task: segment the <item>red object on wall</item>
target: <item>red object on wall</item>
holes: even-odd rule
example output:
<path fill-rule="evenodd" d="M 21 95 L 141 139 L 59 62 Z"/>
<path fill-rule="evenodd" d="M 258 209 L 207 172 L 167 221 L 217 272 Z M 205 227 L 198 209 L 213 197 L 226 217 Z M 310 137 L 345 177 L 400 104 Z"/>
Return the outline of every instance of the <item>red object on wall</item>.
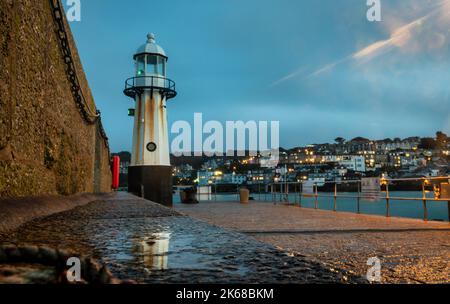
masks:
<path fill-rule="evenodd" d="M 118 156 L 114 156 L 112 162 L 112 189 L 116 190 L 117 189 L 119 188 L 119 183 L 120 165 L 120 157 Z"/>

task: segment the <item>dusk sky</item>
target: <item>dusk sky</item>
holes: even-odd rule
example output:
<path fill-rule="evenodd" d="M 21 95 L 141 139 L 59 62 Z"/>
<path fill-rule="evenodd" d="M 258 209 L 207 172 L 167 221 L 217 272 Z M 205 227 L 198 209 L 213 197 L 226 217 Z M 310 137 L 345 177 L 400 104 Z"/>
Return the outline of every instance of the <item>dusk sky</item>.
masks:
<path fill-rule="evenodd" d="M 127 116 L 127 110 L 135 104 L 122 93 L 125 79 L 134 75 L 133 55 L 138 47 L 146 42 L 147 32 L 154 32 L 158 43 L 165 49 L 169 57 L 168 76 L 176 82 L 179 95 L 168 102 L 169 126 L 176 120 L 192 120 L 195 112 L 202 112 L 205 120 L 253 120 L 280 121 L 281 146 L 288 148 L 314 143 L 331 142 L 339 136 L 349 139 L 360 136 L 376 139 L 415 136 L 433 136 L 438 129 L 450 134 L 450 1 L 402 0 L 382 0 L 382 22 L 369 22 L 366 17 L 367 7 L 366 0 L 199 0 L 193 1 L 177 0 L 152 1 L 146 0 L 82 0 L 82 21 L 70 23 L 97 106 L 102 111 L 104 125 L 109 136 L 112 151 L 130 150 L 132 138 L 132 119 Z"/>

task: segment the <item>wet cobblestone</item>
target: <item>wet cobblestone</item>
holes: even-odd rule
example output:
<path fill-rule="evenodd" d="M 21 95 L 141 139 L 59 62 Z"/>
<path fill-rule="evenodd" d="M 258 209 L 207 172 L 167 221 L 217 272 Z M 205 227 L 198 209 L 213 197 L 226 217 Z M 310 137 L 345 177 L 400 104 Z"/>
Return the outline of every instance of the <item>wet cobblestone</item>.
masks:
<path fill-rule="evenodd" d="M 257 239 L 274 245 L 291 252 L 299 252 L 311 259 L 323 262 L 336 267 L 344 269 L 357 274 L 364 275 L 368 268 L 366 264 L 368 258 L 375 257 L 380 258 L 382 269 L 382 282 L 387 283 L 450 283 L 450 232 L 433 232 L 374 233 L 322 234 L 295 234 L 271 235 L 254 235 Z"/>
<path fill-rule="evenodd" d="M 450 224 L 442 222 L 428 222 L 412 219 L 389 218 L 309 209 L 255 202 L 248 205 L 242 205 L 238 203 L 204 203 L 197 206 L 177 206 L 177 210 L 196 218 L 224 227 L 242 231 L 258 240 L 271 244 L 282 250 L 340 269 L 344 269 L 356 275 L 365 276 L 368 269 L 367 260 L 372 257 L 379 257 L 382 268 L 382 283 L 450 283 Z"/>
<path fill-rule="evenodd" d="M 318 262 L 314 262 L 304 257 L 284 252 L 243 234 L 227 230 L 184 216 L 180 216 L 177 212 L 146 201 L 122 194 L 113 199 L 98 201 L 72 210 L 29 222 L 10 234 L 2 236 L 2 241 L 23 244 L 42 245 L 58 248 L 67 248 L 82 255 L 89 256 L 106 265 L 118 279 L 132 279 L 142 283 L 347 283 L 362 283 L 366 281 L 344 271 L 334 270 Z"/>

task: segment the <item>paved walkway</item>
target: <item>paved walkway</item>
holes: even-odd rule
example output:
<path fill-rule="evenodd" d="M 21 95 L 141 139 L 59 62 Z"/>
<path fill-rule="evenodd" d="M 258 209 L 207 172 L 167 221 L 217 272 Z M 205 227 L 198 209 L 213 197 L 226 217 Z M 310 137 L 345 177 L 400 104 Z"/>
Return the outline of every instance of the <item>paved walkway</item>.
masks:
<path fill-rule="evenodd" d="M 115 277 L 124 280 L 134 280 L 141 283 L 334 283 L 347 282 L 362 283 L 366 281 L 345 271 L 331 267 L 296 254 L 289 254 L 270 245 L 243 234 L 221 228 L 181 215 L 176 211 L 125 193 L 117 193 L 74 209 L 34 220 L 23 225 L 14 231 L 0 235 L 0 245 L 11 243 L 18 246 L 38 246 L 73 252 L 85 257 L 92 258 L 107 266 Z M 8 279 L 4 276 L 12 271 L 3 271 L 3 281 Z M 30 273 L 27 267 L 18 273 Z"/>
<path fill-rule="evenodd" d="M 197 205 L 177 205 L 175 210 L 212 224 L 246 233 L 261 241 L 272 244 L 283 250 L 303 256 L 310 259 L 325 263 L 331 267 L 341 268 L 362 276 L 367 273 L 367 258 L 378 257 L 382 263 L 382 278 L 384 283 L 450 283 L 450 224 L 446 222 L 426 222 L 414 219 L 396 218 L 317 210 L 268 203 L 256 202 L 246 205 L 231 202 L 227 203 L 210 202 Z"/>

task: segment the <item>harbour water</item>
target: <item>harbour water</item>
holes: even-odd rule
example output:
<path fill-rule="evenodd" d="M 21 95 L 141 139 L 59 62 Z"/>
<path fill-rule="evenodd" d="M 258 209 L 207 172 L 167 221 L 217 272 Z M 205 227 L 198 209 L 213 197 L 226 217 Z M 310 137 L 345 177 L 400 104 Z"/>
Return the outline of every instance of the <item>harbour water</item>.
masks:
<path fill-rule="evenodd" d="M 391 199 L 389 204 L 390 216 L 423 219 L 424 217 L 424 210 L 423 201 L 413 200 L 409 201 Z M 381 193 L 381 198 L 378 200 L 360 199 L 360 213 L 363 214 L 386 216 L 386 206 L 385 193 Z M 427 208 L 427 220 L 448 221 L 448 203 L 444 201 L 428 201 L 426 206 Z M 358 210 L 358 205 L 356 193 L 338 193 L 342 196 L 351 196 L 356 198 L 344 198 L 338 197 L 337 202 L 337 211 L 344 212 L 351 212 L 356 213 Z M 318 204 L 318 209 L 327 210 L 333 210 L 334 204 L 334 200 L 331 193 L 319 193 Z M 390 197 L 418 198 L 422 198 L 422 192 L 410 191 L 390 191 Z M 238 194 L 218 194 L 212 196 L 212 201 L 221 202 L 239 202 Z M 273 199 L 271 193 L 252 193 L 251 195 L 256 203 L 273 203 Z M 315 208 L 315 198 L 309 198 L 301 197 L 301 206 L 305 208 Z M 289 196 L 289 203 L 298 205 L 300 200 L 298 195 L 291 193 Z M 284 203 L 283 199 L 278 192 L 276 199 L 276 203 Z M 174 197 L 174 204 L 180 204 L 180 198 L 178 193 Z M 427 198 L 433 198 L 433 193 L 427 193 Z"/>

